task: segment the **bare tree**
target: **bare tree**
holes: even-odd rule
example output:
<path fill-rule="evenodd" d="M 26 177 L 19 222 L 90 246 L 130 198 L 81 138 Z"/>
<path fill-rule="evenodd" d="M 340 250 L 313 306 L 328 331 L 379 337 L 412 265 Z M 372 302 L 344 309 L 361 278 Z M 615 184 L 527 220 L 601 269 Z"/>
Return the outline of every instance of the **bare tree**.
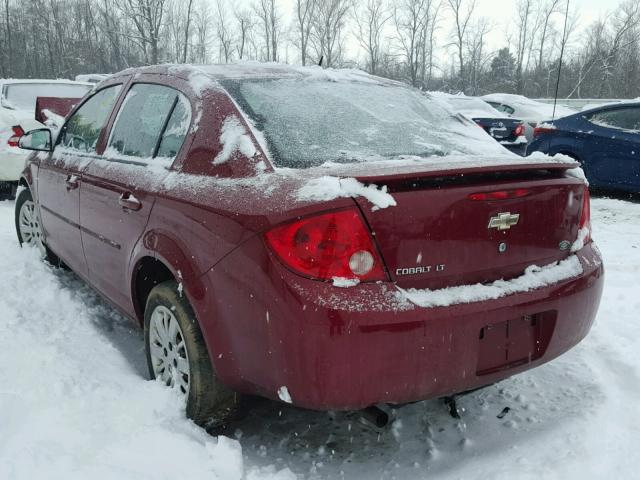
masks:
<path fill-rule="evenodd" d="M 314 20 L 314 26 L 312 39 L 318 59 L 324 58 L 324 65 L 328 67 L 332 67 L 340 63 L 341 59 L 342 45 L 343 40 L 342 36 L 348 14 L 351 4 L 351 0 L 325 0 L 320 2 Z"/>
<path fill-rule="evenodd" d="M 216 30 L 216 34 L 219 46 L 219 61 L 222 63 L 229 63 L 232 55 L 232 35 L 229 27 L 230 27 L 226 12 L 226 7 L 225 0 L 217 0 L 217 11 Z"/>
<path fill-rule="evenodd" d="M 278 46 L 281 28 L 281 18 L 276 4 L 276 0 L 256 0 L 252 7 L 254 11 L 262 23 L 264 36 L 264 43 L 266 51 L 265 59 L 270 60 L 274 62 L 278 60 Z"/>
<path fill-rule="evenodd" d="M 163 25 L 163 19 L 166 9 L 167 0 L 119 0 L 119 6 L 123 12 L 133 23 L 137 32 L 137 39 L 142 47 L 146 63 L 157 64 L 159 60 L 159 50 L 161 29 Z"/>
<path fill-rule="evenodd" d="M 393 15 L 396 38 L 402 55 L 405 61 L 410 82 L 412 86 L 418 86 L 419 72 L 422 72 L 421 59 L 426 58 L 427 40 L 430 27 L 435 20 L 432 10 L 433 0 L 401 0 L 395 6 Z"/>
<path fill-rule="evenodd" d="M 296 0 L 296 25 L 298 33 L 298 39 L 302 66 L 306 65 L 309 41 L 313 28 L 314 17 L 320 0 Z"/>
<path fill-rule="evenodd" d="M 459 76 L 459 83 L 461 92 L 466 90 L 466 77 L 464 57 L 465 41 L 468 27 L 475 8 L 475 0 L 447 0 L 448 6 L 453 16 L 454 24 L 454 44 L 456 48 L 458 58 Z"/>
<path fill-rule="evenodd" d="M 251 17 L 251 13 L 247 10 L 235 10 L 234 15 L 237 33 L 238 37 L 236 50 L 238 54 L 238 58 L 242 60 L 245 56 L 252 31 L 254 23 Z"/>
<path fill-rule="evenodd" d="M 392 14 L 386 7 L 381 0 L 365 0 L 366 3 L 359 8 L 355 8 L 353 17 L 356 27 L 355 36 L 361 46 L 365 51 L 368 57 L 368 71 L 375 76 L 380 59 L 382 44 L 382 34 L 386 23 L 392 18 Z"/>

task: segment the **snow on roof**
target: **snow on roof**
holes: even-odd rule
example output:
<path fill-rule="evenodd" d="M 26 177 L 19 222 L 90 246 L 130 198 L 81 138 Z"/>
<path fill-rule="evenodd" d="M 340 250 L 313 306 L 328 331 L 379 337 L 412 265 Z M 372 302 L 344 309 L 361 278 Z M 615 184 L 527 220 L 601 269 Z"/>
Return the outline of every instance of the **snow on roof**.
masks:
<path fill-rule="evenodd" d="M 361 70 L 355 69 L 341 69 L 325 68 L 318 66 L 295 66 L 272 62 L 241 61 L 236 63 L 224 64 L 165 64 L 147 67 L 131 68 L 119 72 L 114 75 L 121 75 L 141 73 L 160 73 L 173 74 L 185 78 L 192 79 L 200 75 L 205 75 L 215 80 L 251 78 L 287 78 L 296 77 L 313 80 L 320 80 L 336 82 L 369 82 L 378 84 L 393 85 L 408 87 L 404 83 L 371 75 Z"/>
<path fill-rule="evenodd" d="M 551 104 L 541 103 L 521 95 L 500 93 L 486 94 L 481 97 L 485 101 L 498 103 L 506 105 L 514 109 L 514 115 L 525 120 L 535 120 L 537 121 L 550 120 L 553 115 L 554 106 Z M 575 111 L 561 105 L 556 105 L 555 110 L 555 118 L 558 118 L 574 114 Z"/>
<path fill-rule="evenodd" d="M 440 100 L 447 104 L 452 111 L 463 114 L 469 118 L 494 118 L 499 119 L 510 118 L 506 114 L 499 112 L 483 100 L 477 97 L 467 96 L 463 94 L 454 95 L 442 92 L 432 91 L 427 93 L 431 98 Z"/>

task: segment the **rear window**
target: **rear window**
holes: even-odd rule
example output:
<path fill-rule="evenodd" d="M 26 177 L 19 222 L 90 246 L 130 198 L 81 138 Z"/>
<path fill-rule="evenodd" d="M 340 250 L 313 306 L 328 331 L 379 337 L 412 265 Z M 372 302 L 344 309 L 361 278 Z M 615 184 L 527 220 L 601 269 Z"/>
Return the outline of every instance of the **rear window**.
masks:
<path fill-rule="evenodd" d="M 308 79 L 261 79 L 257 80 L 232 80 L 224 82 L 224 86 L 267 139 L 274 163 L 279 167 L 308 168 L 328 162 L 345 163 L 401 159 L 414 156 L 419 157 L 443 156 L 456 152 L 464 154 L 501 153 L 500 146 L 484 134 L 480 137 L 476 126 L 455 117 L 419 91 L 400 86 L 359 82 L 336 82 Z"/>
<path fill-rule="evenodd" d="M 640 108 L 636 107 L 631 107 L 629 108 L 621 108 L 613 110 L 608 110 L 595 113 L 587 116 L 587 119 L 594 124 L 602 127 L 622 130 L 635 131 L 640 131 Z"/>
<path fill-rule="evenodd" d="M 24 84 L 10 84 L 5 86 L 3 95 L 10 107 L 21 110 L 35 110 L 35 106 L 37 97 L 74 98 L 82 98 L 92 87 L 87 85 L 56 83 L 26 83 Z"/>

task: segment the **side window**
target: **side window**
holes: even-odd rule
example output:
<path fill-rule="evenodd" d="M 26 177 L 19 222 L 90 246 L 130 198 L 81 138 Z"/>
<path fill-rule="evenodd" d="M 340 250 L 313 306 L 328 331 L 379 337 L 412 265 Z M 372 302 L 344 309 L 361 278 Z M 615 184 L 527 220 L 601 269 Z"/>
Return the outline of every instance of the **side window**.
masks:
<path fill-rule="evenodd" d="M 172 113 L 162 137 L 157 153 L 157 157 L 173 159 L 177 154 L 183 143 L 189 128 L 191 120 L 191 107 L 186 97 L 182 94 L 178 94 L 178 100 Z"/>
<path fill-rule="evenodd" d="M 120 155 L 149 161 L 156 156 L 169 157 L 175 156 L 186 134 L 190 118 L 190 111 L 187 100 L 180 101 L 182 95 L 174 89 L 165 86 L 150 84 L 136 84 L 128 92 L 116 119 L 108 144 L 108 155 Z M 163 147 L 162 154 L 155 151 L 159 146 Z M 161 135 L 166 126 L 166 133 Z M 187 124 L 183 129 L 182 123 Z M 184 116 L 188 116 L 186 122 Z"/>
<path fill-rule="evenodd" d="M 602 127 L 623 130 L 631 130 L 635 131 L 640 130 L 640 108 L 622 108 L 620 109 L 610 110 L 593 113 L 587 117 L 588 121 Z"/>
<path fill-rule="evenodd" d="M 58 144 L 68 148 L 84 152 L 95 152 L 97 142 L 101 132 L 105 125 L 121 89 L 121 85 L 115 85 L 101 90 L 90 98 L 76 111 L 63 128 L 60 134 Z"/>

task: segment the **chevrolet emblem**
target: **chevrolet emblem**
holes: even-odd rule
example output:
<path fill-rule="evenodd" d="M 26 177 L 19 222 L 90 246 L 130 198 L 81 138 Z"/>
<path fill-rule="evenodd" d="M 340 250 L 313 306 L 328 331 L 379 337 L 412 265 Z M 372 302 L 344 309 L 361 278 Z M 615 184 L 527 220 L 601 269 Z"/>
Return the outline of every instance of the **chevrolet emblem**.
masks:
<path fill-rule="evenodd" d="M 494 228 L 500 231 L 509 229 L 517 224 L 519 220 L 520 214 L 512 214 L 509 212 L 505 212 L 503 213 L 499 213 L 497 216 L 491 217 L 488 226 L 489 229 Z"/>

